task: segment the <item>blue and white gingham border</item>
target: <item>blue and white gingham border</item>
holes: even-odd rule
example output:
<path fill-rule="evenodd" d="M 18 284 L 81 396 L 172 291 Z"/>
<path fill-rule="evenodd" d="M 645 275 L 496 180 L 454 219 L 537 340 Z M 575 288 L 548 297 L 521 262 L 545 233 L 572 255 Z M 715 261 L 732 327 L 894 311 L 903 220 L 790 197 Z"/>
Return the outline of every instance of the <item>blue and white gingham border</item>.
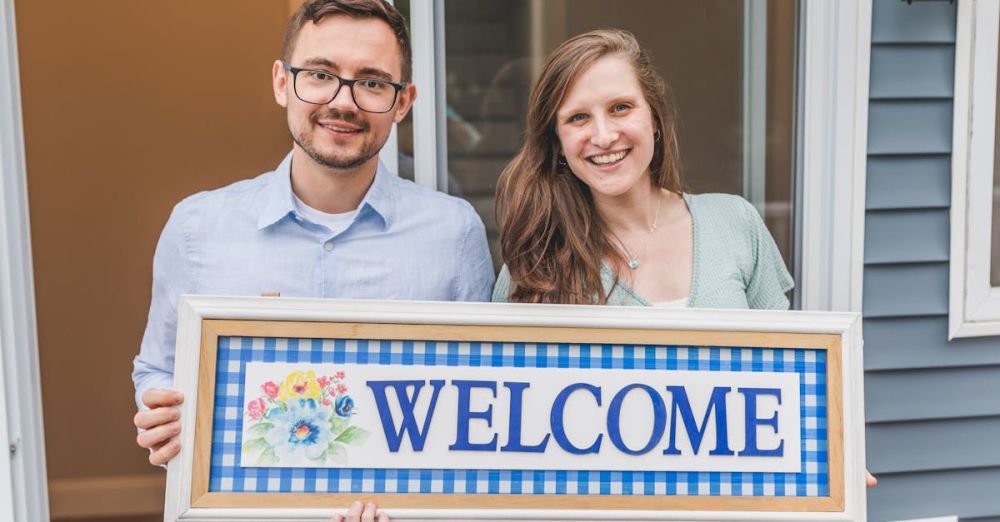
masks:
<path fill-rule="evenodd" d="M 826 351 L 807 349 L 532 343 L 499 343 L 247 337 L 219 337 L 209 492 L 433 493 L 502 494 L 747 496 L 752 497 L 828 497 L 826 378 Z M 801 467 L 799 473 L 642 471 L 580 471 L 324 468 L 240 468 L 243 392 L 246 363 L 250 361 L 492 367 L 530 367 L 771 372 L 786 372 L 799 374 L 801 402 Z"/>

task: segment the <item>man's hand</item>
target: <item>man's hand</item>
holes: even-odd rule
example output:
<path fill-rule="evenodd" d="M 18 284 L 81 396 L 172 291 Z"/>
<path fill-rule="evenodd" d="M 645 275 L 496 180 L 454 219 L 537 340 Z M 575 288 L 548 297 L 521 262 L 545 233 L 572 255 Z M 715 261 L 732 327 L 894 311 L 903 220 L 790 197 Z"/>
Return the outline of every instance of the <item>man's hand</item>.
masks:
<path fill-rule="evenodd" d="M 140 447 L 150 450 L 149 462 L 154 465 L 164 465 L 179 452 L 180 442 L 177 437 L 181 430 L 179 405 L 183 402 L 183 394 L 175 390 L 156 388 L 152 388 L 143 393 L 141 399 L 143 403 L 150 410 L 138 412 L 133 419 L 136 427 L 143 431 L 138 434 L 137 442 Z"/>
<path fill-rule="evenodd" d="M 348 510 L 346 516 L 338 514 L 334 515 L 332 522 L 389 522 L 389 516 L 383 512 L 379 513 L 377 507 L 374 503 L 370 503 L 364 504 L 359 501 L 355 501 Z"/>

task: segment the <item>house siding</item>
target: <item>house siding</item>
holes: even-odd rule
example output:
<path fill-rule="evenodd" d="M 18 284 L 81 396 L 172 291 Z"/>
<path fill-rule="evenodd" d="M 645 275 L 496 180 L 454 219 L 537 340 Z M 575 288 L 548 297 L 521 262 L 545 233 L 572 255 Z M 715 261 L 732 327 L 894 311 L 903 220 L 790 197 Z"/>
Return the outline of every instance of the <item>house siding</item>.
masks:
<path fill-rule="evenodd" d="M 868 493 L 870 520 L 888 520 L 957 515 L 963 520 L 1000 521 L 1000 337 L 947 340 L 949 257 L 950 158 L 952 134 L 956 16 L 956 4 L 943 1 L 907 3 L 901 0 L 875 0 L 873 5 L 864 271 L 865 369 L 868 468 L 879 477 L 879 486 Z"/>

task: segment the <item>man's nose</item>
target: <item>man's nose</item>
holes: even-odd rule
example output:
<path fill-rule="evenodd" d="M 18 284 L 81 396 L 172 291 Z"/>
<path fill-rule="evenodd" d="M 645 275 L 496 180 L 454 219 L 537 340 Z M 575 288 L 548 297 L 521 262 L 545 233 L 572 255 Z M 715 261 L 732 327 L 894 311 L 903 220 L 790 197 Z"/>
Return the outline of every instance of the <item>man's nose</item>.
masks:
<path fill-rule="evenodd" d="M 327 104 L 329 108 L 336 109 L 343 111 L 356 111 L 357 107 L 353 98 L 350 85 L 343 83 L 333 98 Z"/>

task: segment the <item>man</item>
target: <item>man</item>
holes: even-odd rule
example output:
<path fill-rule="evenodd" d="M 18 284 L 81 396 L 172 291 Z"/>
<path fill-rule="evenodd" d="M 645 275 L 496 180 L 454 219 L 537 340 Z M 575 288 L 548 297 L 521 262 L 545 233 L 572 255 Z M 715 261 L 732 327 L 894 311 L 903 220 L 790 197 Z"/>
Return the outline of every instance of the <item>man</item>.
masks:
<path fill-rule="evenodd" d="M 483 225 L 469 203 L 397 178 L 377 161 L 394 122 L 402 121 L 417 96 L 411 81 L 411 52 L 405 19 L 384 0 L 311 0 L 290 18 L 280 58 L 272 67 L 275 101 L 285 109 L 294 146 L 275 171 L 219 189 L 190 196 L 176 206 L 165 227 L 154 255 L 152 302 L 140 352 L 134 362 L 133 380 L 140 412 L 135 415 L 139 446 L 150 449 L 150 463 L 162 465 L 179 452 L 181 394 L 172 388 L 178 298 L 182 294 L 260 295 L 268 292 L 288 296 L 488 301 L 494 277 Z"/>

